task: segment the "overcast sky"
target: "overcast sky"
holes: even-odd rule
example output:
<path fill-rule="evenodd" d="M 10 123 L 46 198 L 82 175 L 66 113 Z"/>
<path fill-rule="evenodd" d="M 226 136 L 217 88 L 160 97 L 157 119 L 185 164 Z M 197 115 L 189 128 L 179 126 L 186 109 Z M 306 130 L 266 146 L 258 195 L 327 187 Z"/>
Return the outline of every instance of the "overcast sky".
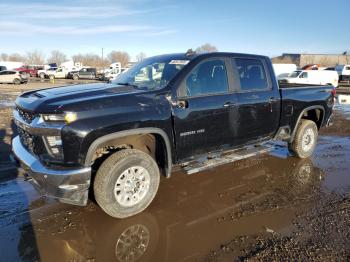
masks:
<path fill-rule="evenodd" d="M 330 53 L 340 53 L 350 49 L 350 36 L 348 32 L 350 0 L 316 1 L 302 1 L 252 0 L 248 1 L 212 0 L 208 1 L 192 0 L 127 0 L 123 1 L 113 0 L 71 0 L 49 1 L 13 0 L 0 2 L 0 53 L 23 53 L 36 49 L 47 53 L 56 48 L 70 56 L 77 53 L 93 53 L 100 54 L 103 46 L 105 54 L 113 50 L 127 51 L 133 56 L 142 51 L 149 56 L 157 54 L 176 52 L 184 52 L 189 48 L 194 48 L 207 42 L 217 46 L 220 51 L 254 53 L 275 56 L 283 52 Z"/>

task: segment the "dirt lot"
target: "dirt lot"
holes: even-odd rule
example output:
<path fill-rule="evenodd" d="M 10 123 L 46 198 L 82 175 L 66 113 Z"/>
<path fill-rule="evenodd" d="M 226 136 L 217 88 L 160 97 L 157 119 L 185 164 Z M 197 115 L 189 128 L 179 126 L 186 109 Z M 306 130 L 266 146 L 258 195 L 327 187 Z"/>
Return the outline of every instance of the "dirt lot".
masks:
<path fill-rule="evenodd" d="M 18 175 L 17 169 L 10 163 L 10 140 L 12 135 L 11 120 L 11 108 L 14 97 L 25 89 L 47 87 L 48 83 L 37 82 L 24 86 L 0 85 L 0 252 L 2 261 L 193 261 L 296 260 L 350 261 L 350 112 L 348 106 L 337 106 L 333 127 L 322 130 L 316 151 L 312 159 L 298 159 L 288 156 L 287 150 L 283 149 L 278 152 L 233 163 L 211 170 L 188 176 L 181 172 L 174 173 L 171 179 L 162 179 L 159 191 L 155 200 L 146 211 L 132 218 L 121 220 L 114 219 L 105 215 L 94 202 L 90 201 L 87 207 L 79 207 L 62 204 L 57 201 L 40 197 L 28 182 Z"/>

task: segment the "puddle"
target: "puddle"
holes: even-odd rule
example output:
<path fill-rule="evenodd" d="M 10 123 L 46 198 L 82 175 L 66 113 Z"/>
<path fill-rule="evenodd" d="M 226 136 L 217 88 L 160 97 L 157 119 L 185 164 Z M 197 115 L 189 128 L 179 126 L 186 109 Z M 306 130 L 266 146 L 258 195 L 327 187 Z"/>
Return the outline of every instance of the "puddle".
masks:
<path fill-rule="evenodd" d="M 335 109 L 340 111 L 344 113 L 345 113 L 347 119 L 350 119 L 350 95 L 339 94 L 337 98 L 337 103 Z"/>
<path fill-rule="evenodd" d="M 266 227 L 272 232 L 286 232 L 293 224 L 293 220 L 298 212 L 308 212 L 318 200 L 320 195 L 326 195 L 332 192 L 350 193 L 349 157 L 350 153 L 350 139 L 345 137 L 321 136 L 315 155 L 312 159 L 300 159 L 292 157 L 280 158 L 288 154 L 287 150 L 280 150 L 277 157 L 265 155 L 240 161 L 188 176 L 181 172 L 173 173 L 170 179 L 162 178 L 158 193 L 150 207 L 140 214 L 126 219 L 115 219 L 105 214 L 94 202 L 90 201 L 87 207 L 78 207 L 67 205 L 33 196 L 33 192 L 29 194 L 28 200 L 19 197 L 21 190 L 15 191 L 7 184 L 0 184 L 1 197 L 7 201 L 0 203 L 0 211 L 5 212 L 1 225 L 8 225 L 9 221 L 12 228 L 16 226 L 12 221 L 15 213 L 25 213 L 31 218 L 26 229 L 20 216 L 17 220 L 20 234 L 17 238 L 5 237 L 6 232 L 14 230 L 7 226 L 2 228 L 0 246 L 4 245 L 15 254 L 7 254 L 6 259 L 22 257 L 29 245 L 34 247 L 33 254 L 39 254 L 40 260 L 47 261 L 199 261 L 213 249 L 232 239 L 243 235 L 247 236 L 266 231 Z M 235 250 L 230 250 L 231 259 L 236 256 L 240 246 Z M 12 210 L 9 206 L 10 201 L 17 201 Z M 29 238 L 36 245 L 26 242 Z"/>

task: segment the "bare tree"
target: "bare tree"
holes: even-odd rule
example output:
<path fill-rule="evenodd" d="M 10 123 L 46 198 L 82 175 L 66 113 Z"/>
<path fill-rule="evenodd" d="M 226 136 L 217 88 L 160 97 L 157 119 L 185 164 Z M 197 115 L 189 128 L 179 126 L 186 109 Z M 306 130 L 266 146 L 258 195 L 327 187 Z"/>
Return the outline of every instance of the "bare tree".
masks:
<path fill-rule="evenodd" d="M 139 62 L 145 59 L 146 58 L 146 54 L 144 52 L 140 52 L 140 53 L 136 55 L 136 60 Z"/>
<path fill-rule="evenodd" d="M 102 60 L 102 58 L 95 54 L 89 53 L 87 54 L 78 54 L 73 56 L 72 58 L 75 63 L 78 62 L 82 63 L 85 66 L 90 66 L 98 68 L 102 68 L 107 66 L 109 62 L 106 59 Z"/>
<path fill-rule="evenodd" d="M 8 59 L 8 54 L 4 53 L 1 53 L 0 58 L 1 61 L 7 61 Z"/>
<path fill-rule="evenodd" d="M 19 62 L 25 62 L 26 58 L 23 56 L 17 53 L 12 53 L 14 54 L 10 54 L 8 57 L 8 61 Z"/>
<path fill-rule="evenodd" d="M 207 53 L 214 52 L 218 51 L 217 47 L 208 43 L 205 43 L 207 44 L 203 44 L 202 46 L 196 48 L 196 52 L 199 53 Z"/>
<path fill-rule="evenodd" d="M 321 57 L 319 61 L 319 64 L 323 66 L 329 66 L 333 65 L 333 64 L 330 59 L 331 58 L 329 58 L 325 56 L 323 57 Z"/>
<path fill-rule="evenodd" d="M 58 50 L 54 50 L 52 51 L 51 52 L 50 56 L 47 60 L 48 63 L 55 63 L 59 66 L 60 65 L 64 62 L 67 61 L 67 56 L 63 53 Z"/>
<path fill-rule="evenodd" d="M 126 67 L 128 64 L 130 60 L 130 56 L 127 52 L 121 51 L 112 51 L 112 52 L 108 54 L 108 58 L 111 63 L 116 62 L 120 62 L 122 67 Z"/>
<path fill-rule="evenodd" d="M 45 58 L 44 54 L 41 51 L 37 50 L 33 50 L 35 51 L 27 52 L 26 55 L 26 59 L 25 59 L 27 64 L 30 65 L 40 65 L 44 64 Z"/>

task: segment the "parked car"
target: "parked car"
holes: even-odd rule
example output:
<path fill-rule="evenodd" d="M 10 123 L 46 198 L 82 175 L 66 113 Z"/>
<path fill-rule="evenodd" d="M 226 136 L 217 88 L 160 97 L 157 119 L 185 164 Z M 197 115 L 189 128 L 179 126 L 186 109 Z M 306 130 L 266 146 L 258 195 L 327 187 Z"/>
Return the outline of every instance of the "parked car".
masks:
<path fill-rule="evenodd" d="M 7 70 L 6 66 L 0 66 L 0 71 L 4 71 Z"/>
<path fill-rule="evenodd" d="M 326 85 L 333 85 L 334 87 L 338 87 L 339 77 L 336 71 L 322 70 L 297 70 L 292 73 L 286 77 L 281 79 L 281 81 L 288 83 L 303 84 Z"/>
<path fill-rule="evenodd" d="M 290 151 L 295 157 L 306 158 L 311 156 L 316 146 L 319 129 L 329 124 L 335 98 L 335 87 L 324 86 L 285 84 L 278 85 L 270 59 L 264 56 L 229 53 L 216 53 L 196 54 L 192 52 L 187 54 L 173 54 L 147 58 L 134 66 L 111 83 L 98 83 L 52 88 L 24 93 L 15 100 L 14 121 L 18 128 L 19 135 L 12 140 L 13 153 L 27 172 L 34 186 L 47 196 L 58 198 L 62 202 L 79 205 L 87 205 L 89 188 L 93 186 L 94 196 L 99 206 L 112 217 L 122 218 L 132 216 L 144 210 L 156 196 L 161 175 L 170 178 L 173 167 L 187 167 L 189 162 L 198 161 L 204 169 L 212 166 L 202 161 L 216 154 L 216 161 L 226 157 L 234 149 L 245 149 L 252 145 L 260 145 L 273 139 L 287 142 Z"/>
<path fill-rule="evenodd" d="M 32 77 L 36 77 L 38 74 L 37 69 L 35 67 L 29 66 L 23 66 L 19 68 L 14 69 L 16 70 L 14 71 L 25 72 L 28 76 Z"/>
<path fill-rule="evenodd" d="M 51 79 L 62 79 L 67 78 L 69 72 L 62 68 L 59 68 L 55 70 L 48 70 L 46 71 L 46 75 Z"/>
<path fill-rule="evenodd" d="M 27 76 L 25 72 L 22 72 L 7 70 L 3 71 L 0 71 L 0 83 L 11 83 L 16 84 L 27 83 L 28 81 Z"/>
<path fill-rule="evenodd" d="M 341 81 L 346 81 L 350 82 L 350 65 L 337 65 L 335 68 L 335 69 L 338 73 L 340 82 Z"/>
<path fill-rule="evenodd" d="M 54 73 L 57 69 L 57 67 L 53 67 L 46 69 L 38 70 L 38 76 L 42 79 L 49 78 L 50 73 Z"/>
<path fill-rule="evenodd" d="M 68 73 L 67 78 L 70 78 L 75 80 L 82 79 L 95 79 L 96 77 L 96 68 L 83 68 L 81 69 L 76 71 L 72 71 Z"/>
<path fill-rule="evenodd" d="M 119 75 L 127 71 L 129 69 L 127 68 L 114 68 L 116 69 L 112 69 L 108 72 L 104 74 L 104 76 L 103 80 L 112 81 L 116 79 Z"/>

